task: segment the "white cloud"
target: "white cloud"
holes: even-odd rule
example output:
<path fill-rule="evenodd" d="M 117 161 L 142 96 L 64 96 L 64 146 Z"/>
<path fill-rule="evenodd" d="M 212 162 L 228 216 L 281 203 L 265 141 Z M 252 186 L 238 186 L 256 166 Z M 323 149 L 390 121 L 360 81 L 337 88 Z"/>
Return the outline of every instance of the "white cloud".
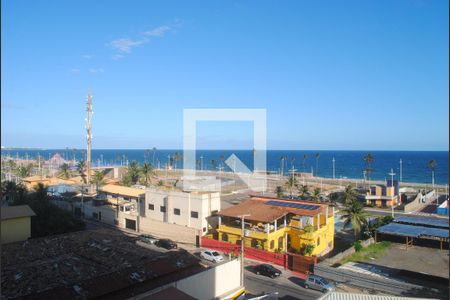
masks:
<path fill-rule="evenodd" d="M 90 67 L 89 72 L 93 74 L 102 73 L 104 72 L 104 69 L 102 68 L 91 68 Z"/>
<path fill-rule="evenodd" d="M 111 43 L 111 47 L 117 50 L 122 53 L 130 53 L 132 49 L 133 48 L 141 45 L 147 41 L 145 40 L 134 40 L 126 38 L 120 38 L 122 39 L 117 39 L 112 41 Z"/>
<path fill-rule="evenodd" d="M 170 31 L 171 29 L 169 26 L 165 25 L 163 25 L 150 30 L 146 32 L 144 32 L 144 35 L 154 37 L 163 37 L 166 33 Z"/>

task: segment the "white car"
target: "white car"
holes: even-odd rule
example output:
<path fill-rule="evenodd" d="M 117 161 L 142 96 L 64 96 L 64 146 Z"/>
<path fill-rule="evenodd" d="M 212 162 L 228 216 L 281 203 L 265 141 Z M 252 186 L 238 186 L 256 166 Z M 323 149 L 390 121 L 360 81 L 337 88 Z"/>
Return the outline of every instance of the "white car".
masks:
<path fill-rule="evenodd" d="M 223 256 L 218 253 L 217 251 L 211 250 L 205 250 L 200 253 L 200 257 L 206 260 L 211 261 L 216 263 L 220 262 L 224 260 Z"/>

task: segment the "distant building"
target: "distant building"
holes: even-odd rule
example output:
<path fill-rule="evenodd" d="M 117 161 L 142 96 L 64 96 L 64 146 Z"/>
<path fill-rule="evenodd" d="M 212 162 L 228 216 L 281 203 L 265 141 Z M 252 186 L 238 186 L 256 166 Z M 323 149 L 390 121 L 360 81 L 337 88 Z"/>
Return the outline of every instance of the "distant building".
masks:
<path fill-rule="evenodd" d="M 321 256 L 332 250 L 334 246 L 334 208 L 327 206 L 329 205 L 302 201 L 287 200 L 272 198 L 254 197 L 237 205 L 221 210 L 218 214 L 219 218 L 217 231 L 219 240 L 240 244 L 242 239 L 242 231 L 241 216 L 246 215 L 244 222 L 245 246 L 262 249 L 273 252 L 278 251 L 282 252 L 291 249 L 299 251 L 308 244 L 314 247 L 312 255 Z"/>
<path fill-rule="evenodd" d="M 387 180 L 386 185 L 375 185 L 371 186 L 365 197 L 367 205 L 370 205 L 380 207 L 388 207 L 395 206 L 399 205 L 399 186 L 398 181 L 394 180 L 392 184 L 392 180 Z"/>
<path fill-rule="evenodd" d="M 199 230 L 205 235 L 208 228 L 207 218 L 220 210 L 220 192 L 186 191 L 168 190 L 160 188 L 147 188 L 145 192 L 145 216 L 154 220 L 181 225 Z"/>
<path fill-rule="evenodd" d="M 27 239 L 31 237 L 31 217 L 36 215 L 28 205 L 19 205 L 17 206 L 5 206 L 1 208 L 1 244 L 3 244 L 27 240 Z"/>
<path fill-rule="evenodd" d="M 447 216 L 449 215 L 448 204 L 448 199 L 446 200 L 439 205 L 436 212 L 438 213 L 436 214 L 443 215 L 447 215 Z"/>

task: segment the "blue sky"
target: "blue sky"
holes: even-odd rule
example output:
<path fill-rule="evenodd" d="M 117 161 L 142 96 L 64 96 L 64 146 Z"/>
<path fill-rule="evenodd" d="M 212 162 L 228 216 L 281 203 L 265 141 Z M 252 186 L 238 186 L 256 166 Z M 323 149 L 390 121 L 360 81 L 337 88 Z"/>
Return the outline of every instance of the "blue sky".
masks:
<path fill-rule="evenodd" d="M 58 148 L 82 148 L 85 142 L 84 121 L 86 94 L 90 87 L 94 94 L 93 148 L 181 148 L 183 108 L 267 108 L 268 149 L 428 150 L 447 150 L 449 145 L 448 84 L 449 77 L 448 1 L 234 1 L 32 1 L 10 0 L 2 2 L 2 92 L 1 133 L 3 146 Z M 253 130 L 250 122 L 198 124 L 198 148 L 209 149 L 251 148 Z"/>

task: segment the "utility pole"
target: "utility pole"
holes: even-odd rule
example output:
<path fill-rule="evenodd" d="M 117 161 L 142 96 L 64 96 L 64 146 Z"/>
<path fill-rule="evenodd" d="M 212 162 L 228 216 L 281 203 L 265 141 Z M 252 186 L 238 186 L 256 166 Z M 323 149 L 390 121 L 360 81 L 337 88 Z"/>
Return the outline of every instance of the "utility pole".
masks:
<path fill-rule="evenodd" d="M 402 159 L 400 159 L 400 178 L 399 179 L 401 184 L 402 182 Z"/>
<path fill-rule="evenodd" d="M 391 169 L 390 173 L 387 174 L 391 176 L 391 185 L 392 189 L 394 189 L 394 185 L 393 180 L 395 179 L 393 179 L 396 174 L 394 172 L 392 168 Z M 394 210 L 393 197 L 393 195 L 391 199 L 392 214 L 393 219 L 394 217 Z M 391 192 L 394 194 L 394 191 Z"/>
<path fill-rule="evenodd" d="M 333 170 L 333 179 L 335 179 L 335 160 L 334 156 L 332 160 Z"/>
<path fill-rule="evenodd" d="M 86 163 L 87 175 L 87 182 L 89 186 L 91 181 L 91 179 L 90 181 L 91 171 L 91 142 L 92 138 L 91 125 L 91 118 L 93 113 L 92 110 L 92 96 L 90 90 L 88 93 L 87 99 L 86 120 L 87 141 L 87 159 Z"/>
<path fill-rule="evenodd" d="M 245 235 L 245 224 L 244 222 L 246 217 L 250 216 L 250 214 L 244 214 L 244 215 L 237 216 L 241 218 L 241 251 L 240 255 L 241 263 L 241 272 L 240 276 L 241 282 L 241 286 L 244 286 L 244 253 Z"/>

